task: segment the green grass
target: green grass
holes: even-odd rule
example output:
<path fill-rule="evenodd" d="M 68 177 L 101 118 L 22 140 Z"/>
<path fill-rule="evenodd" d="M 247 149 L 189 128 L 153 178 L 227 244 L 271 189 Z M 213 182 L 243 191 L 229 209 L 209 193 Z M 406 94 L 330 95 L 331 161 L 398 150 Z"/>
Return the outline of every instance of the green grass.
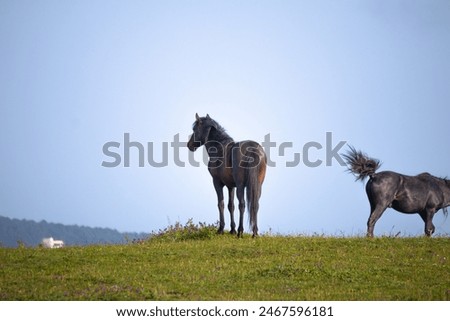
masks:
<path fill-rule="evenodd" d="M 185 226 L 178 225 L 157 233 L 154 238 L 137 244 L 101 246 L 71 247 L 60 249 L 28 248 L 0 248 L 0 300 L 450 300 L 450 238 L 395 238 L 385 237 L 370 239 L 359 237 L 350 238 L 338 237 L 310 237 L 264 236 L 254 239 L 247 235 L 242 240 L 230 235 L 216 235 L 212 226 L 197 226 L 189 223 Z"/>

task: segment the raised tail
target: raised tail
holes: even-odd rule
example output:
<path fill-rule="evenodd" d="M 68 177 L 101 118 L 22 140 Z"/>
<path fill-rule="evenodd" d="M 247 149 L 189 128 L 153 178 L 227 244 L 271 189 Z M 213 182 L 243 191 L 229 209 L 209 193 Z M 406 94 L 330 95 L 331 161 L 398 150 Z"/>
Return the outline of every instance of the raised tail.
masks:
<path fill-rule="evenodd" d="M 356 180 L 363 180 L 367 177 L 372 177 L 381 165 L 380 161 L 376 159 L 368 157 L 364 152 L 358 151 L 352 146 L 349 145 L 349 151 L 342 155 L 348 166 L 348 170 L 356 176 Z"/>

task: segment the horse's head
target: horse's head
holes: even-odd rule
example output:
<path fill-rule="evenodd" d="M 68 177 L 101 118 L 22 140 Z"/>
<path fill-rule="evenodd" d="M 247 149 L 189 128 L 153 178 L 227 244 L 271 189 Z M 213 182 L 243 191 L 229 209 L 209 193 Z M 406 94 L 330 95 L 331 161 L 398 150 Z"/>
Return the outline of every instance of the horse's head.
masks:
<path fill-rule="evenodd" d="M 187 146 L 189 150 L 194 151 L 198 148 L 203 145 L 208 141 L 208 137 L 212 127 L 214 126 L 212 120 L 208 114 L 204 117 L 199 117 L 196 112 L 196 120 L 193 125 L 193 133 L 188 141 Z"/>

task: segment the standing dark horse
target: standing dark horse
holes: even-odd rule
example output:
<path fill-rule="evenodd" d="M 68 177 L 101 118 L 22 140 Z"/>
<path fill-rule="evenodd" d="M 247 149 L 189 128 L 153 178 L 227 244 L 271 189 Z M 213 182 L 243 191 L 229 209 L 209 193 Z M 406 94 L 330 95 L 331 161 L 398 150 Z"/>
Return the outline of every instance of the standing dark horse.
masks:
<path fill-rule="evenodd" d="M 193 133 L 187 145 L 190 151 L 194 151 L 204 144 L 209 157 L 208 169 L 213 179 L 213 183 L 218 197 L 218 205 L 220 217 L 220 225 L 217 233 L 223 233 L 225 224 L 224 217 L 224 204 L 223 187 L 227 186 L 229 193 L 229 198 L 228 207 L 231 219 L 231 229 L 230 233 L 235 234 L 234 209 L 234 195 L 236 187 L 240 214 L 238 232 L 238 237 L 242 237 L 243 233 L 243 220 L 245 209 L 244 191 L 246 188 L 247 204 L 247 208 L 250 214 L 250 223 L 253 233 L 253 237 L 257 236 L 258 231 L 257 222 L 257 215 L 259 207 L 259 199 L 261 195 L 262 185 L 265 177 L 267 160 L 266 155 L 261 145 L 253 141 L 234 142 L 234 141 L 219 124 L 208 115 L 205 117 L 200 117 L 196 113 L 196 120 L 193 126 Z"/>
<path fill-rule="evenodd" d="M 351 147 L 347 154 L 342 155 L 345 159 L 349 167 L 349 171 L 356 175 L 357 180 L 363 180 L 367 177 L 369 177 L 366 187 L 366 192 L 370 203 L 371 211 L 367 224 L 367 236 L 373 237 L 374 226 L 376 222 L 387 208 L 390 207 L 400 212 L 409 214 L 418 213 L 425 223 L 425 234 L 430 237 L 435 230 L 432 220 L 435 213 L 443 208 L 444 215 L 448 216 L 446 207 L 450 206 L 450 180 L 436 177 L 428 173 L 423 173 L 416 176 L 409 176 L 390 171 L 375 172 L 380 166 L 380 162 Z"/>

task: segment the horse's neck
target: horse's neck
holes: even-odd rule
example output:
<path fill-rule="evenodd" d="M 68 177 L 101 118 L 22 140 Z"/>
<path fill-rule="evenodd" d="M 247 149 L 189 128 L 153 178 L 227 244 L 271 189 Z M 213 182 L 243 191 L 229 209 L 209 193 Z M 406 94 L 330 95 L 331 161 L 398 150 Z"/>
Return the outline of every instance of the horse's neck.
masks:
<path fill-rule="evenodd" d="M 216 157 L 223 158 L 226 154 L 227 149 L 234 140 L 223 130 L 219 130 L 213 127 L 209 135 L 207 143 L 205 144 L 209 157 Z"/>
<path fill-rule="evenodd" d="M 210 158 L 224 158 L 231 146 L 234 142 L 232 139 L 226 139 L 221 141 L 217 141 L 213 140 L 209 141 L 205 144 L 207 152 Z"/>

